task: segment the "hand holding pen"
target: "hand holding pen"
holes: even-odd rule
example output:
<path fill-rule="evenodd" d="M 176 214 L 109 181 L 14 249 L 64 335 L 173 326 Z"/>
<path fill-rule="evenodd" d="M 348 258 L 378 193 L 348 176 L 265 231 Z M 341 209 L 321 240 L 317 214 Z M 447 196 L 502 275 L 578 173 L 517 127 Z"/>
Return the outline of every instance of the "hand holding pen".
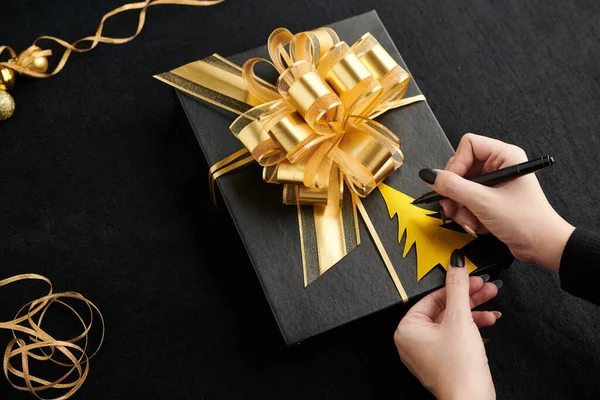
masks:
<path fill-rule="evenodd" d="M 492 233 L 507 245 L 518 259 L 538 264 L 557 271 L 565 244 L 574 228 L 558 215 L 547 200 L 534 173 L 523 173 L 531 170 L 522 170 L 523 166 L 515 168 L 518 164 L 527 162 L 527 157 L 524 151 L 518 147 L 493 139 L 468 133 L 462 139 L 456 151 L 456 155 L 449 160 L 445 170 L 424 169 L 420 171 L 420 176 L 435 193 L 426 195 L 425 203 L 438 194 L 444 198 L 440 202 L 446 216 L 452 219 L 475 237 L 478 233 Z M 524 165 L 534 169 L 552 163 L 549 158 Z M 501 178 L 503 184 L 497 187 L 477 183 L 476 180 L 495 184 L 493 178 Z M 512 168 L 492 175 L 485 175 L 508 167 Z M 465 179 L 464 176 L 483 176 L 483 178 Z"/>
<path fill-rule="evenodd" d="M 528 174 L 537 172 L 554 165 L 554 159 L 549 156 L 545 156 L 532 160 L 523 162 L 515 165 L 502 168 L 498 170 L 486 173 L 470 178 L 465 179 L 486 186 L 495 186 L 501 184 Z M 412 202 L 412 204 L 426 204 L 445 199 L 446 197 L 434 191 L 431 191 L 421 196 Z M 436 171 L 429 169 L 422 169 L 419 174 L 422 179 L 429 183 L 434 183 Z"/>

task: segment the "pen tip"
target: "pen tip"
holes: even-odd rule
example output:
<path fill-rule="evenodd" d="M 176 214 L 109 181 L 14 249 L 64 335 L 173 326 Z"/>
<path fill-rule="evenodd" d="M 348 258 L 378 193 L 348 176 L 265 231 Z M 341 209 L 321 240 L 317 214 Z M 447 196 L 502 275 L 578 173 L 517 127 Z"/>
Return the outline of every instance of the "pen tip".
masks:
<path fill-rule="evenodd" d="M 549 159 L 550 165 L 553 165 L 555 162 L 554 158 L 550 156 Z"/>
<path fill-rule="evenodd" d="M 411 204 L 414 205 L 419 204 L 419 200 L 421 199 L 416 199 L 412 201 Z"/>

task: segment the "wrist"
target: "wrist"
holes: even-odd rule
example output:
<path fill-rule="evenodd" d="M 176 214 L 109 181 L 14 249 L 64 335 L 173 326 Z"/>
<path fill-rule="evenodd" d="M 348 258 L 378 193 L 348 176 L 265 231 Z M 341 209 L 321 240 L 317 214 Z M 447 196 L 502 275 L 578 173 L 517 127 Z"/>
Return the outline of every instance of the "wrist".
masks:
<path fill-rule="evenodd" d="M 535 257 L 534 262 L 539 265 L 555 272 L 559 270 L 561 260 L 564 249 L 575 227 L 570 224 L 557 214 L 550 220 L 548 225 L 544 227 L 542 233 L 543 237 L 538 246 L 537 256 Z"/>
<path fill-rule="evenodd" d="M 459 384 L 447 385 L 443 385 L 440 390 L 432 391 L 435 396 L 438 400 L 492 400 L 496 399 L 496 395 L 494 385 L 490 377 L 489 382 L 485 380 L 473 382 L 462 382 Z"/>
<path fill-rule="evenodd" d="M 493 386 L 490 388 L 456 388 L 452 390 L 443 391 L 440 395 L 436 395 L 437 400 L 496 400 L 496 395 Z"/>

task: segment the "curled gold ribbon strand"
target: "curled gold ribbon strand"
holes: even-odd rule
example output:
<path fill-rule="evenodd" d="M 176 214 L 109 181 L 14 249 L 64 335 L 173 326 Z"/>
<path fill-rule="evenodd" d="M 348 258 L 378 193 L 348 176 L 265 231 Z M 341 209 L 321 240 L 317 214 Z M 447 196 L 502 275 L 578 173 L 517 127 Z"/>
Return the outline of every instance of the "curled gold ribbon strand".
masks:
<path fill-rule="evenodd" d="M 32 280 L 38 280 L 47 283 L 49 287 L 48 294 L 37 299 L 31 301 L 20 309 L 13 320 L 0 322 L 0 329 L 12 330 L 13 338 L 8 344 L 3 357 L 2 368 L 5 376 L 9 383 L 17 390 L 28 391 L 39 399 L 50 400 L 65 400 L 72 396 L 82 385 L 87 377 L 89 370 L 89 360 L 99 351 L 104 339 L 104 319 L 96 305 L 82 295 L 76 292 L 53 293 L 52 283 L 49 279 L 41 275 L 31 273 L 14 276 L 0 281 L 0 287 L 21 281 Z M 55 338 L 42 329 L 41 324 L 48 310 L 53 303 L 58 303 L 72 312 L 83 326 L 83 332 L 75 337 L 67 340 L 61 340 Z M 52 382 L 30 374 L 30 359 L 41 361 L 50 361 L 59 366 L 70 369 L 60 377 Z M 98 344 L 93 352 L 88 356 L 88 335 L 92 327 L 94 313 L 99 316 L 101 327 L 101 335 Z M 73 307 L 65 302 L 64 299 L 72 299 L 82 301 L 87 307 L 90 313 L 89 324 L 85 321 Z M 48 389 L 67 390 L 63 395 L 53 398 L 43 398 L 38 393 Z M 61 354 L 70 362 L 62 362 L 55 358 L 55 354 Z M 14 357 L 20 358 L 20 368 L 11 362 Z M 14 383 L 13 378 L 23 379 L 25 385 Z M 75 343 L 81 340 L 85 341 L 84 347 Z M 17 332 L 25 334 L 25 338 L 18 337 Z M 44 349 L 49 351 L 48 355 Z M 34 351 L 38 350 L 41 354 Z"/>
<path fill-rule="evenodd" d="M 27 57 L 19 57 L 17 60 L 17 53 L 9 46 L 0 46 L 0 56 L 6 49 L 11 55 L 11 61 L 5 62 L 0 62 L 0 67 L 8 67 L 21 74 L 36 78 L 47 78 L 57 74 L 63 69 L 72 52 L 81 53 L 88 52 L 96 47 L 99 43 L 114 44 L 124 44 L 136 38 L 142 32 L 145 22 L 147 9 L 152 6 L 161 5 L 211 6 L 225 1 L 223 0 L 146 0 L 142 2 L 125 4 L 111 11 L 104 15 L 96 31 L 95 35 L 82 38 L 70 43 L 56 37 L 50 36 L 40 36 L 34 42 L 24 53 L 28 55 Z M 139 10 L 139 15 L 137 28 L 134 34 L 128 37 L 120 38 L 113 38 L 102 35 L 105 22 L 111 17 L 120 13 L 133 10 Z M 56 43 L 65 48 L 60 60 L 52 72 L 48 73 L 35 71 L 27 67 L 33 58 L 52 55 L 51 50 L 41 50 L 37 43 L 44 40 L 48 40 Z M 79 48 L 79 43 L 91 42 L 90 47 Z"/>

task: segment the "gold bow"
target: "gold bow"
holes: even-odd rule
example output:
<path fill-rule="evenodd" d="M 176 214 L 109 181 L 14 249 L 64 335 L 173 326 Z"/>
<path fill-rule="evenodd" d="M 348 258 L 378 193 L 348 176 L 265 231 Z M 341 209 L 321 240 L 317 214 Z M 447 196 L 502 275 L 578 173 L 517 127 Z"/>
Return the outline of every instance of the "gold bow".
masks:
<path fill-rule="evenodd" d="M 293 35 L 286 29 L 280 28 L 272 33 L 268 41 L 268 49 L 272 62 L 259 58 L 250 59 L 242 66 L 242 76 L 250 93 L 263 102 L 236 119 L 231 126 L 232 132 L 245 146 L 257 162 L 265 168 L 264 177 L 266 182 L 292 185 L 299 190 L 297 202 L 301 204 L 335 204 L 341 197 L 342 185 L 336 184 L 340 177 L 355 194 L 364 198 L 386 177 L 403 163 L 400 140 L 384 126 L 372 120 L 374 116 L 400 105 L 410 77 L 368 33 L 351 47 L 339 39 L 333 30 L 325 28 Z M 254 72 L 254 66 L 261 61 L 271 64 L 279 74 L 276 87 L 258 78 Z"/>
<path fill-rule="evenodd" d="M 213 165 L 208 173 L 214 202 L 214 181 L 220 176 L 252 161 L 258 162 L 263 168 L 263 178 L 267 183 L 283 184 L 283 203 L 298 206 L 305 286 L 315 280 L 360 243 L 356 209 L 361 212 L 401 296 L 406 300 L 406 294 L 360 202 L 360 198 L 364 197 L 404 162 L 400 139 L 384 126 L 372 119 L 388 110 L 426 99 L 421 95 L 403 99 L 411 76 L 395 61 L 371 34 L 367 33 L 351 46 L 340 40 L 331 28 L 322 28 L 294 35 L 284 28 L 278 28 L 268 38 L 268 50 L 271 61 L 257 57 L 247 60 L 241 68 L 216 55 L 156 76 L 166 83 L 240 115 L 229 128 L 246 147 Z M 256 76 L 254 68 L 260 61 L 272 65 L 279 76 L 275 86 Z"/>

